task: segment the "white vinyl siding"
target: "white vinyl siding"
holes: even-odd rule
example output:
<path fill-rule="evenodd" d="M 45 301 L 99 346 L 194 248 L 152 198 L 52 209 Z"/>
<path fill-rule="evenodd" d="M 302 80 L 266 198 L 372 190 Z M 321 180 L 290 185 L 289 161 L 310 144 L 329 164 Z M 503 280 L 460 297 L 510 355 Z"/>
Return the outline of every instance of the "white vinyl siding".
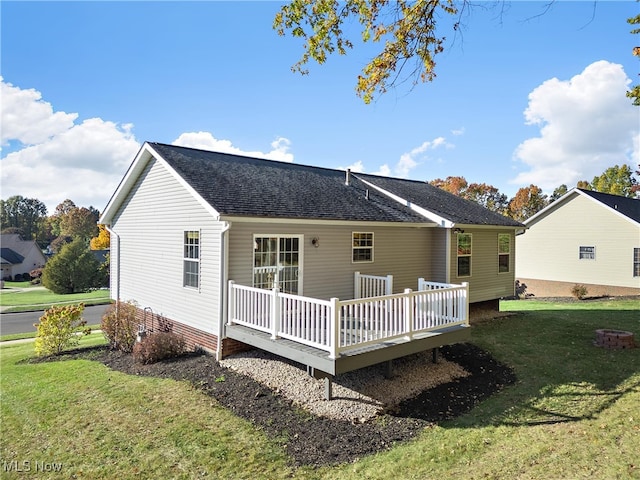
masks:
<path fill-rule="evenodd" d="M 470 276 L 458 277 L 457 272 L 458 263 L 457 246 L 457 235 L 452 233 L 451 238 L 450 283 L 457 283 L 468 282 L 470 291 L 470 302 L 474 303 L 506 297 L 514 295 L 515 285 L 515 247 L 514 232 L 510 230 L 498 230 L 499 233 L 505 232 L 510 238 L 511 252 L 509 260 L 509 273 L 499 273 L 499 264 L 496 259 L 498 250 L 497 243 L 496 229 L 486 228 L 465 227 L 465 234 L 472 234 L 472 267 Z"/>
<path fill-rule="evenodd" d="M 396 227 L 368 227 L 361 231 L 374 232 L 375 242 L 375 263 L 352 263 L 352 232 L 357 230 L 348 224 L 334 225 L 285 224 L 249 222 L 245 223 L 235 220 L 229 233 L 229 278 L 242 285 L 253 285 L 253 247 L 254 235 L 260 235 L 268 232 L 282 236 L 300 235 L 301 239 L 301 252 L 303 257 L 300 263 L 304 268 L 302 274 L 302 286 L 305 296 L 326 299 L 336 297 L 344 300 L 354 298 L 354 272 L 359 271 L 364 274 L 383 275 L 394 275 L 394 290 L 397 294 L 407 288 L 416 289 L 418 277 L 430 278 L 431 266 L 431 236 L 434 228 Z M 318 248 L 314 247 L 312 243 L 313 238 L 318 238 Z"/>
<path fill-rule="evenodd" d="M 215 220 L 209 212 L 159 163 L 152 159 L 140 176 L 112 224 L 112 228 L 118 235 L 118 247 L 119 269 L 112 267 L 112 274 L 119 274 L 120 284 L 120 300 L 135 300 L 141 308 L 150 307 L 154 313 L 210 333 L 217 333 L 220 312 L 221 242 L 222 223 Z M 199 249 L 199 288 L 184 288 L 184 231 L 199 230 L 202 243 Z"/>
<path fill-rule="evenodd" d="M 637 223 L 584 195 L 575 193 L 555 209 L 553 208 L 530 224 L 525 233 L 516 238 L 516 252 L 517 278 L 636 288 L 640 288 L 640 277 L 634 277 L 630 264 L 632 248 L 639 247 L 640 227 Z M 579 246 L 596 246 L 595 261 L 586 261 L 579 258 Z"/>

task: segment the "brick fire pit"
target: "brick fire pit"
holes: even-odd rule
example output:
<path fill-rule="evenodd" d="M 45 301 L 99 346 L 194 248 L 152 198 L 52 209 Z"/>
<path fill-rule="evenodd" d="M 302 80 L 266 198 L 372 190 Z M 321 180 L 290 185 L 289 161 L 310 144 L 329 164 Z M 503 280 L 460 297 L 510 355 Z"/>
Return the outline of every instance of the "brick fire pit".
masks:
<path fill-rule="evenodd" d="M 593 345 L 610 349 L 627 349 L 635 347 L 634 336 L 632 332 L 616 330 L 602 329 L 598 329 L 596 332 L 596 339 Z"/>

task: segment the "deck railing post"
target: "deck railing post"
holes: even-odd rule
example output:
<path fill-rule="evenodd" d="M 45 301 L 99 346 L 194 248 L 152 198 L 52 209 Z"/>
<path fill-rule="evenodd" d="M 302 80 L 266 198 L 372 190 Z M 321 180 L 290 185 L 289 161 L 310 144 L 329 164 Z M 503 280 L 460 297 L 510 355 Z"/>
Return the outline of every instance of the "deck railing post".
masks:
<path fill-rule="evenodd" d="M 338 298 L 330 298 L 330 308 L 329 306 L 331 320 L 329 326 L 329 359 L 335 359 L 338 357 L 338 352 L 340 345 L 340 307 Z"/>
<path fill-rule="evenodd" d="M 361 298 L 361 282 L 360 273 L 361 272 L 358 271 L 354 272 L 354 298 L 356 299 Z"/>
<path fill-rule="evenodd" d="M 270 324 L 272 328 L 271 337 L 274 340 L 278 338 L 278 334 L 280 330 L 280 311 L 279 290 L 276 286 L 272 290 L 270 314 Z"/>
<path fill-rule="evenodd" d="M 405 304 L 404 310 L 405 312 L 405 331 L 410 340 L 412 337 L 413 328 L 414 306 L 414 302 L 412 293 L 412 289 L 408 288 L 404 290 L 405 298 L 404 300 Z"/>
<path fill-rule="evenodd" d="M 465 290 L 464 291 L 464 308 L 465 316 L 464 320 L 467 326 L 468 324 L 469 326 L 469 283 L 467 282 L 463 282 L 462 284 Z"/>
<path fill-rule="evenodd" d="M 232 326 L 232 321 L 235 317 L 235 291 L 234 286 L 235 282 L 230 279 L 229 284 L 228 306 L 227 313 L 227 324 Z"/>
<path fill-rule="evenodd" d="M 386 288 L 385 295 L 392 295 L 393 293 L 393 275 L 389 274 L 386 278 L 386 283 L 385 281 Z"/>

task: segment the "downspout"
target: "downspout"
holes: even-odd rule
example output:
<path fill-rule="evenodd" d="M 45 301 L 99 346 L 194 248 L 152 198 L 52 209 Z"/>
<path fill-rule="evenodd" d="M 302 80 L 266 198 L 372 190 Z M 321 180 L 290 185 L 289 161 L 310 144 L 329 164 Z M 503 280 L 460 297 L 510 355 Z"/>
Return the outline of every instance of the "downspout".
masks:
<path fill-rule="evenodd" d="M 231 222 L 223 222 L 223 227 L 220 233 L 221 250 L 220 268 L 221 266 L 220 279 L 220 296 L 221 302 L 220 306 L 218 332 L 218 339 L 216 349 L 216 360 L 220 361 L 222 358 L 222 343 L 228 307 L 228 284 L 228 242 L 229 231 L 231 227 Z"/>
<path fill-rule="evenodd" d="M 120 238 L 118 234 L 112 229 L 110 225 L 104 224 L 105 228 L 109 233 L 111 238 L 115 238 L 117 247 L 116 248 L 116 267 L 115 290 L 114 295 L 111 297 L 115 296 L 116 304 L 116 316 L 120 315 L 118 311 L 119 307 L 120 295 L 120 273 L 121 269 L 120 260 Z M 114 263 L 110 263 L 110 269 L 111 271 Z M 110 283 L 113 285 L 113 279 Z M 112 259 L 109 261 L 112 262 Z"/>
<path fill-rule="evenodd" d="M 446 264 L 445 273 L 445 283 L 450 284 L 451 275 L 450 274 L 451 270 L 451 266 L 452 234 L 452 228 L 446 228 L 446 237 L 445 244 L 446 242 L 445 251 L 445 260 Z"/>

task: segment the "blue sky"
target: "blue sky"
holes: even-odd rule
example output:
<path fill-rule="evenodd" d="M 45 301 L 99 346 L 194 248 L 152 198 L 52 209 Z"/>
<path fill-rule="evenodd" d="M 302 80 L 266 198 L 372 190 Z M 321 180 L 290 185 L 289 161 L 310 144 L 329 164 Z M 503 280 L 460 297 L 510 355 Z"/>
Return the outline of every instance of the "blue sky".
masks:
<path fill-rule="evenodd" d="M 186 145 L 331 168 L 343 168 L 421 180 L 463 175 L 469 182 L 490 183 L 511 198 L 520 187 L 536 184 L 549 194 L 562 182 L 572 188 L 579 179 L 589 180 L 614 164 L 637 165 L 640 154 L 640 111 L 624 96 L 629 84 L 638 82 L 639 60 L 630 54 L 640 37 L 632 35 L 626 20 L 638 13 L 637 1 L 556 1 L 546 12 L 547 2 L 480 2 L 463 21 L 458 34 L 450 29 L 451 20 L 443 16 L 440 34 L 446 36 L 446 51 L 437 58 L 436 80 L 411 89 L 405 83 L 366 106 L 355 94 L 356 77 L 377 47 L 369 43 L 343 56 L 330 57 L 325 65 L 310 64 L 310 75 L 300 76 L 289 69 L 302 54 L 301 41 L 290 36 L 278 37 L 271 24 L 281 2 L 1 2 L 2 149 L 0 153 L 2 199 L 17 194 L 41 199 L 52 214 L 57 204 L 70 197 L 77 205 L 103 208 L 144 140 Z"/>

